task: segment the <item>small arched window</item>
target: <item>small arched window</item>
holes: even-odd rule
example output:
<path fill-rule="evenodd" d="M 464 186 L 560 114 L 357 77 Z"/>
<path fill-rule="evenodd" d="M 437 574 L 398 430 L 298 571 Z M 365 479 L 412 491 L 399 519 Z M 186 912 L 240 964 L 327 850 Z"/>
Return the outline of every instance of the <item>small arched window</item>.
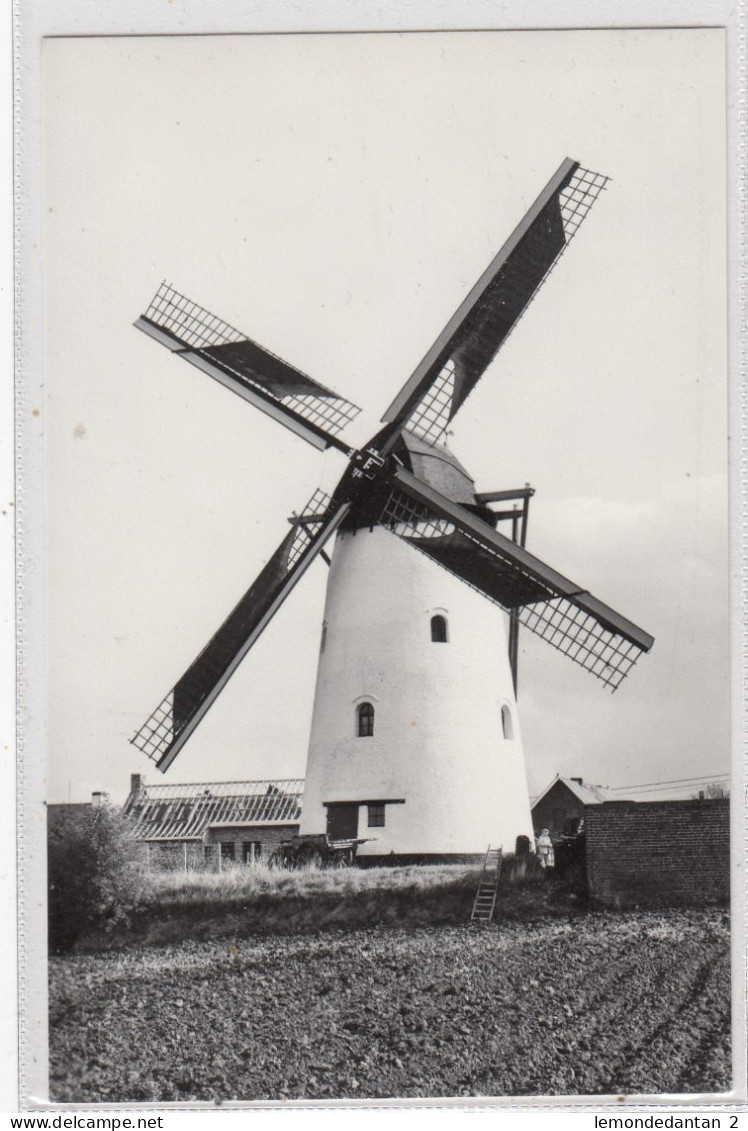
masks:
<path fill-rule="evenodd" d="M 444 643 L 448 641 L 447 630 L 447 622 L 444 616 L 436 615 L 431 618 L 431 638 L 432 642 L 439 642 Z"/>
<path fill-rule="evenodd" d="M 374 708 L 372 704 L 368 702 L 363 702 L 357 709 L 358 737 L 369 737 L 373 736 L 374 728 Z"/>
<path fill-rule="evenodd" d="M 504 739 L 513 739 L 513 723 L 511 711 L 507 705 L 503 705 L 501 709 L 501 715 L 503 735 Z"/>
<path fill-rule="evenodd" d="M 327 623 L 323 622 L 320 647 L 320 652 L 321 654 L 325 652 L 327 635 Z"/>

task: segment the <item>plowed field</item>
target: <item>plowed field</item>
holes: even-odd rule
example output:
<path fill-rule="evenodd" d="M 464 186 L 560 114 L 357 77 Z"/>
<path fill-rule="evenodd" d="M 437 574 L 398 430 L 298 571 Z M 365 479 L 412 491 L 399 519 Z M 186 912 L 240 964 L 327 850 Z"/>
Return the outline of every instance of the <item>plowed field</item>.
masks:
<path fill-rule="evenodd" d="M 458 926 L 329 931 L 310 936 L 196 942 L 51 960 L 51 1095 L 56 1101 L 95 1102 L 352 1098 L 676 1093 L 729 1091 L 729 929 L 726 914 L 706 912 L 590 914 L 571 921 L 495 924 L 488 928 Z"/>

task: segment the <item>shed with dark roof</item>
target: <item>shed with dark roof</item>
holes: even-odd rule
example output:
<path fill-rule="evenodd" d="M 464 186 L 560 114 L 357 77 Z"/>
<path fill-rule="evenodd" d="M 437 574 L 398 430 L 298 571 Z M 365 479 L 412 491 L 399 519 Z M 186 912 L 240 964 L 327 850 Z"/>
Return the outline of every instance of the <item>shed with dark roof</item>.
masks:
<path fill-rule="evenodd" d="M 531 809 L 533 825 L 536 834 L 543 828 L 547 828 L 553 840 L 558 840 L 565 836 L 575 836 L 580 830 L 580 822 L 584 819 L 586 806 L 610 800 L 614 796 L 605 787 L 584 782 L 581 777 L 563 777 L 558 775 L 535 800 Z"/>

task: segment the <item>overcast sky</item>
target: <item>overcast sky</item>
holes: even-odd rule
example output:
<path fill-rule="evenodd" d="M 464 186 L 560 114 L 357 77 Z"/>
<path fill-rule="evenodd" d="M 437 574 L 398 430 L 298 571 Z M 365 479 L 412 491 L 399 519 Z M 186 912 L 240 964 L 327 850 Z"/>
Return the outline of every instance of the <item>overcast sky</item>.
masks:
<path fill-rule="evenodd" d="M 524 631 L 520 640 L 520 703 L 531 793 L 560 771 L 612 786 L 722 772 L 728 768 L 727 450 L 724 264 L 724 45 L 721 31 L 690 30 L 51 40 L 45 43 L 46 561 L 49 800 L 83 800 L 95 788 L 123 797 L 132 771 L 169 781 L 300 776 L 304 773 L 326 573 L 317 562 L 250 654 L 164 779 L 127 740 L 206 642 L 287 531 L 286 516 L 343 471 L 339 454 L 319 452 L 132 328 L 162 278 L 365 410 L 345 435 L 359 445 L 474 282 L 565 155 L 613 179 L 576 239 L 454 423 L 450 444 L 483 491 L 533 483 L 528 548 L 657 637 L 616 695 Z"/>

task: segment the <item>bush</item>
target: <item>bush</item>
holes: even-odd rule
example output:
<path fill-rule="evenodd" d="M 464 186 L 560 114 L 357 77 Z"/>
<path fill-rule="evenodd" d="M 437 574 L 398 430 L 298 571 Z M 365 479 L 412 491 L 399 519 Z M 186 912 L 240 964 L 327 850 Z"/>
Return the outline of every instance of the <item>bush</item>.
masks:
<path fill-rule="evenodd" d="M 502 856 L 501 869 L 502 878 L 512 884 L 543 883 L 547 879 L 546 872 L 540 863 L 539 857 L 533 853 L 519 855 L 512 853 L 507 853 Z"/>
<path fill-rule="evenodd" d="M 76 807 L 56 813 L 48 828 L 48 917 L 50 950 L 57 953 L 71 950 L 78 938 L 90 929 L 108 931 L 124 920 L 140 901 L 143 882 L 137 847 L 129 837 L 127 821 L 118 810 L 110 807 Z"/>

